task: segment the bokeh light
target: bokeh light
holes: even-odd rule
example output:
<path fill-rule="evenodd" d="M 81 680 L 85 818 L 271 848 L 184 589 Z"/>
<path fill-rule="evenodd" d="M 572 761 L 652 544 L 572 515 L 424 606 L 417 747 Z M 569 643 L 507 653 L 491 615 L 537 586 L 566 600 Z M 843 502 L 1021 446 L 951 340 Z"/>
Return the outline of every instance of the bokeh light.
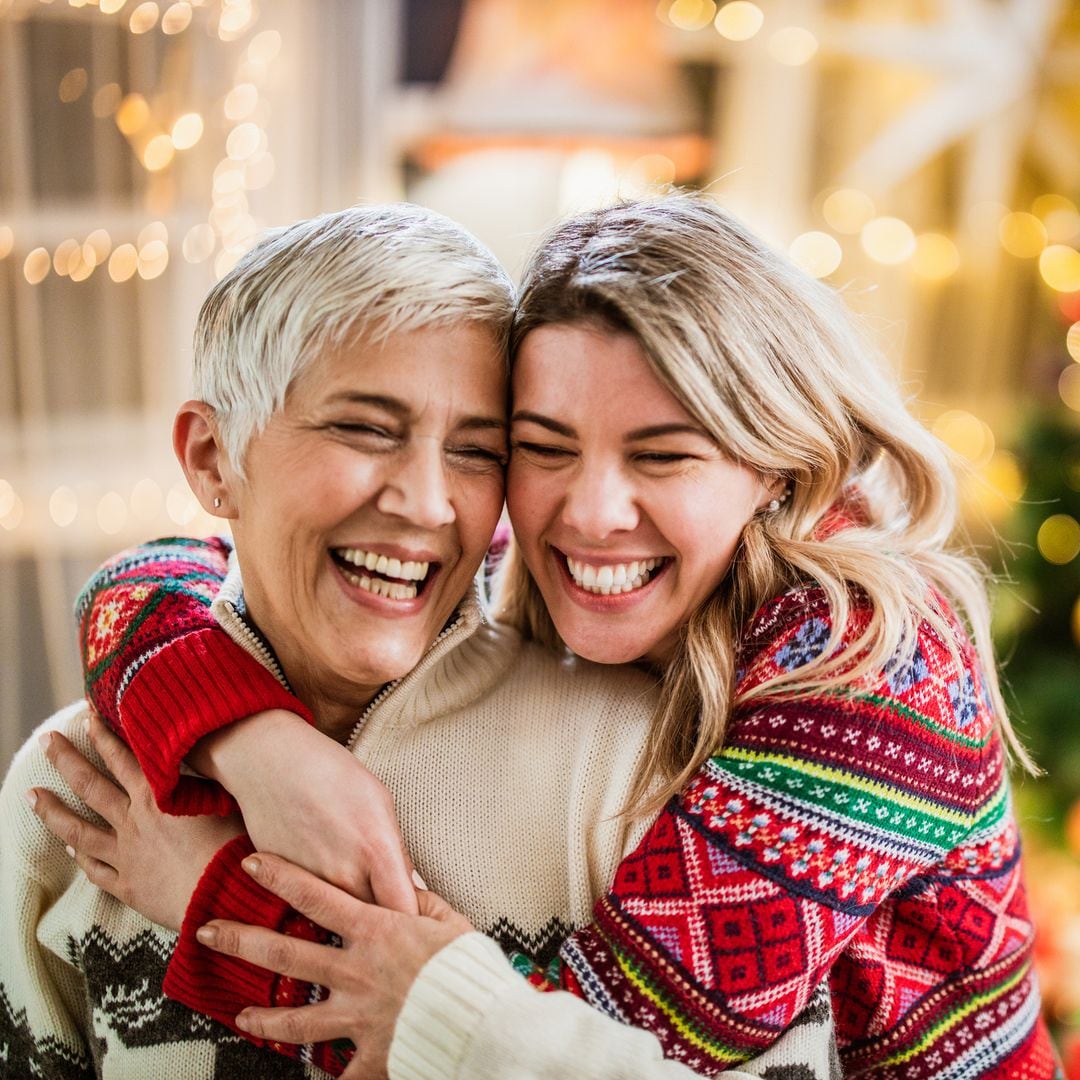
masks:
<path fill-rule="evenodd" d="M 139 35 L 150 31 L 157 23 L 159 15 L 159 8 L 157 3 L 152 0 L 139 4 L 132 12 L 129 22 L 129 28 L 132 34 Z"/>
<path fill-rule="evenodd" d="M 23 273 L 26 281 L 32 285 L 39 284 L 48 275 L 51 264 L 49 252 L 43 247 L 37 247 L 27 255 L 23 265 Z"/>
<path fill-rule="evenodd" d="M 745 41 L 755 36 L 760 30 L 764 22 L 764 13 L 757 5 L 746 0 L 734 0 L 721 6 L 714 20 L 715 29 L 724 37 L 733 41 Z"/>
<path fill-rule="evenodd" d="M 161 510 L 164 498 L 160 485 L 150 478 L 144 478 L 135 484 L 131 492 L 130 505 L 132 514 L 137 520 L 146 521 L 151 521 L 157 517 Z"/>
<path fill-rule="evenodd" d="M 166 243 L 160 240 L 152 240 L 138 249 L 137 269 L 140 277 L 145 280 L 152 280 L 160 276 L 168 266 L 169 258 L 169 252 Z"/>
<path fill-rule="evenodd" d="M 995 440 L 992 430 L 985 422 L 965 410 L 953 409 L 942 413 L 934 422 L 932 426 L 933 433 L 955 453 L 975 466 L 984 465 L 990 461 L 995 449 Z"/>
<path fill-rule="evenodd" d="M 138 264 L 138 254 L 136 249 L 130 242 L 120 245 L 114 249 L 109 259 L 108 270 L 110 278 L 115 282 L 119 283 L 129 280 L 136 272 Z"/>
<path fill-rule="evenodd" d="M 141 94 L 131 93 L 124 97 L 116 110 L 115 121 L 120 131 L 127 136 L 134 135 L 144 128 L 151 116 L 149 104 Z"/>
<path fill-rule="evenodd" d="M 911 259 L 911 269 L 918 277 L 931 282 L 940 282 L 954 275 L 959 269 L 961 261 L 958 247 L 951 238 L 941 233 L 927 232 L 919 235 L 916 239 L 915 250 Z"/>
<path fill-rule="evenodd" d="M 181 150 L 189 149 L 198 143 L 204 133 L 204 124 L 199 112 L 190 112 L 179 117 L 174 123 L 171 134 L 172 142 L 176 149 Z"/>
<path fill-rule="evenodd" d="M 1011 212 L 1002 218 L 998 226 L 999 240 L 1006 251 L 1019 258 L 1035 258 L 1044 250 L 1048 241 L 1047 230 L 1042 221 L 1033 214 L 1022 212 Z"/>
<path fill-rule="evenodd" d="M 1080 552 L 1080 524 L 1069 514 L 1056 514 L 1047 518 L 1039 528 L 1036 539 L 1037 548 L 1045 560 L 1056 565 L 1064 565 L 1072 561 Z"/>
<path fill-rule="evenodd" d="M 13 249 L 14 245 L 14 233 L 11 226 L 0 226 L 0 260 L 7 258 Z"/>
<path fill-rule="evenodd" d="M 280 33 L 275 30 L 265 30 L 255 35 L 248 47 L 247 55 L 250 62 L 257 65 L 267 64 L 277 56 L 282 46 L 282 39 Z M 704 0 L 704 2 L 711 2 L 711 0 Z"/>
<path fill-rule="evenodd" d="M 244 122 L 235 127 L 229 134 L 226 141 L 226 150 L 228 157 L 234 161 L 242 161 L 253 156 L 259 150 L 262 137 L 262 130 L 254 122 Z"/>
<path fill-rule="evenodd" d="M 191 5 L 186 2 L 177 2 L 168 8 L 162 18 L 161 25 L 162 31 L 168 35 L 178 34 L 187 29 L 191 22 L 193 13 Z"/>
<path fill-rule="evenodd" d="M 201 263 L 212 255 L 216 244 L 216 235 L 210 224 L 202 223 L 192 227 L 185 236 L 182 245 L 182 252 L 185 260 L 191 263 Z"/>
<path fill-rule="evenodd" d="M 818 50 L 819 44 L 814 34 L 805 28 L 794 26 L 788 26 L 780 29 L 770 36 L 768 43 L 768 50 L 771 56 L 780 63 L 790 66 L 800 66 L 810 61 Z"/>
<path fill-rule="evenodd" d="M 1044 249 L 1039 258 L 1039 271 L 1046 284 L 1056 291 L 1070 293 L 1080 290 L 1080 252 L 1066 245 L 1050 245 Z"/>
<path fill-rule="evenodd" d="M 894 265 L 904 262 L 914 254 L 916 247 L 916 241 L 914 233 L 910 226 L 899 218 L 884 216 L 873 219 L 863 227 L 860 238 L 863 249 L 875 261 L 888 265 Z"/>
<path fill-rule="evenodd" d="M 789 246 L 788 253 L 794 263 L 810 276 L 818 279 L 826 277 L 838 268 L 842 260 L 842 250 L 838 241 L 830 234 L 818 231 L 811 231 L 800 235 Z"/>
<path fill-rule="evenodd" d="M 826 222 L 836 231 L 847 234 L 858 234 L 866 224 L 874 218 L 876 211 L 873 201 L 867 193 L 851 188 L 842 188 L 831 193 L 824 201 L 822 211 Z"/>
<path fill-rule="evenodd" d="M 122 99 L 122 91 L 118 83 L 112 82 L 104 85 L 97 90 L 92 98 L 92 111 L 95 117 L 102 119 L 109 117 L 116 111 Z"/>
<path fill-rule="evenodd" d="M 161 133 L 155 136 L 149 141 L 143 151 L 142 158 L 144 167 L 151 172 L 159 171 L 167 167 L 172 161 L 175 155 L 175 147 L 171 138 L 168 134 Z"/>
<path fill-rule="evenodd" d="M 1072 359 L 1080 364 L 1080 321 L 1072 324 L 1066 334 L 1066 347 Z"/>
<path fill-rule="evenodd" d="M 81 67 L 77 67 L 68 71 L 61 80 L 58 89 L 59 100 L 64 103 L 71 103 L 79 99 L 85 93 L 88 83 L 88 77 L 86 69 Z"/>
<path fill-rule="evenodd" d="M 98 502 L 96 510 L 96 518 L 100 529 L 107 534 L 114 535 L 120 532 L 127 523 L 128 515 L 128 507 L 126 502 L 116 491 L 108 491 Z"/>
<path fill-rule="evenodd" d="M 1074 411 L 1080 412 L 1080 366 L 1070 364 L 1061 374 L 1058 381 L 1059 396 L 1064 404 Z"/>
<path fill-rule="evenodd" d="M 250 116 L 257 106 L 259 98 L 257 87 L 248 81 L 234 86 L 225 97 L 223 107 L 226 118 L 232 121 L 238 121 Z"/>
<path fill-rule="evenodd" d="M 177 482 L 170 489 L 166 497 L 166 511 L 170 519 L 178 525 L 189 525 L 198 514 L 200 506 L 185 482 Z"/>
<path fill-rule="evenodd" d="M 67 527 L 76 519 L 78 512 L 78 499 L 74 490 L 66 485 L 61 485 L 54 490 L 50 497 L 48 507 L 50 516 L 54 523 L 60 527 Z"/>

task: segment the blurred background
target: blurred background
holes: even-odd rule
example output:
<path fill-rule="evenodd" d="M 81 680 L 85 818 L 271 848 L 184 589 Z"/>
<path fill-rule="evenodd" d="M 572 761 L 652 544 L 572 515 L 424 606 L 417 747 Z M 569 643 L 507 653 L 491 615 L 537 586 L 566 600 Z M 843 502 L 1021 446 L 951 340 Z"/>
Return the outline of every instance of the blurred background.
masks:
<path fill-rule="evenodd" d="M 677 184 L 705 188 L 813 274 L 835 286 L 877 335 L 921 418 L 953 449 L 962 468 L 967 531 L 995 572 L 995 628 L 1016 723 L 1047 775 L 1017 783 L 1047 1011 L 1080 1078 L 1080 1008 L 1080 24 L 1078 4 L 1065 0 L 433 0 L 0 0 L 0 768 L 34 724 L 81 692 L 71 606 L 84 577 L 112 550 L 161 534 L 211 532 L 170 454 L 171 415 L 187 394 L 191 327 L 203 293 L 267 227 L 363 200 L 409 199 L 443 211 L 475 231 L 514 273 L 539 232 L 563 212 Z"/>

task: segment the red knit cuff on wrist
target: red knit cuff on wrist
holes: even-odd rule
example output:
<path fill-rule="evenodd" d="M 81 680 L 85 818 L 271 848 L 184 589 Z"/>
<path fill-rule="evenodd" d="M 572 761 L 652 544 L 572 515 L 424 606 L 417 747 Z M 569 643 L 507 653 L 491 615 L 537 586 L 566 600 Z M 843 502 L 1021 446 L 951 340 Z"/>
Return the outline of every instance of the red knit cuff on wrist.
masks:
<path fill-rule="evenodd" d="M 225 814 L 237 809 L 232 797 L 214 781 L 179 774 L 182 761 L 201 738 L 237 720 L 268 709 L 278 708 L 297 713 L 311 724 L 311 712 L 279 683 L 272 673 L 235 643 L 224 630 L 214 627 L 187 634 L 156 652 L 140 667 L 121 697 L 121 732 L 138 759 L 160 809 L 171 814 Z"/>

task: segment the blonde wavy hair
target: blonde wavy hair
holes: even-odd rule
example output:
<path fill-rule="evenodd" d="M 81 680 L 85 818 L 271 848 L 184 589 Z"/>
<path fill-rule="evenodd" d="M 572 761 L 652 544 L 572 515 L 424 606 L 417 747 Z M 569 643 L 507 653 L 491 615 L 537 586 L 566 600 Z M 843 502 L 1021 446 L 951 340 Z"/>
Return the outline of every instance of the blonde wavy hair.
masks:
<path fill-rule="evenodd" d="M 510 339 L 513 354 L 530 331 L 552 323 L 590 322 L 635 336 L 658 379 L 731 457 L 767 478 L 786 480 L 792 494 L 780 510 L 751 517 L 725 579 L 683 627 L 675 655 L 663 673 L 660 702 L 647 744 L 645 763 L 628 804 L 636 815 L 656 811 L 721 747 L 731 709 L 753 699 L 833 690 L 868 680 L 913 647 L 920 623 L 930 623 L 959 659 L 958 637 L 928 584 L 943 595 L 966 622 L 983 666 L 985 685 L 1005 742 L 1025 767 L 1034 768 L 1010 726 L 996 677 L 983 567 L 968 555 L 946 550 L 956 526 L 955 483 L 944 447 L 910 415 L 874 348 L 860 335 L 836 293 L 802 273 L 706 196 L 682 194 L 580 214 L 560 224 L 540 242 L 525 271 Z M 831 638 L 816 659 L 734 697 L 737 648 L 751 618 L 765 601 L 797 583 L 810 581 L 822 588 L 831 612 Z M 564 648 L 537 586 L 516 548 L 510 547 L 497 583 L 496 616 L 552 648 Z M 852 526 L 832 532 L 820 527 L 830 510 L 841 500 L 857 500 L 860 512 Z M 853 640 L 841 642 L 855 602 L 870 611 L 864 630 Z"/>

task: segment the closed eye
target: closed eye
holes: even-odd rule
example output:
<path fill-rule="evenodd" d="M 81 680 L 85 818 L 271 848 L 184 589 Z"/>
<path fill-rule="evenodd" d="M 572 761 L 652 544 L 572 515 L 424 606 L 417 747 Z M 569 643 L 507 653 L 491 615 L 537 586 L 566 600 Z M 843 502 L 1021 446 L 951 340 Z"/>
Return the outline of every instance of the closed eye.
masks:
<path fill-rule="evenodd" d="M 571 454 L 569 448 L 548 444 L 541 444 L 519 440 L 512 443 L 512 450 L 521 451 L 541 457 L 554 458 Z"/>

